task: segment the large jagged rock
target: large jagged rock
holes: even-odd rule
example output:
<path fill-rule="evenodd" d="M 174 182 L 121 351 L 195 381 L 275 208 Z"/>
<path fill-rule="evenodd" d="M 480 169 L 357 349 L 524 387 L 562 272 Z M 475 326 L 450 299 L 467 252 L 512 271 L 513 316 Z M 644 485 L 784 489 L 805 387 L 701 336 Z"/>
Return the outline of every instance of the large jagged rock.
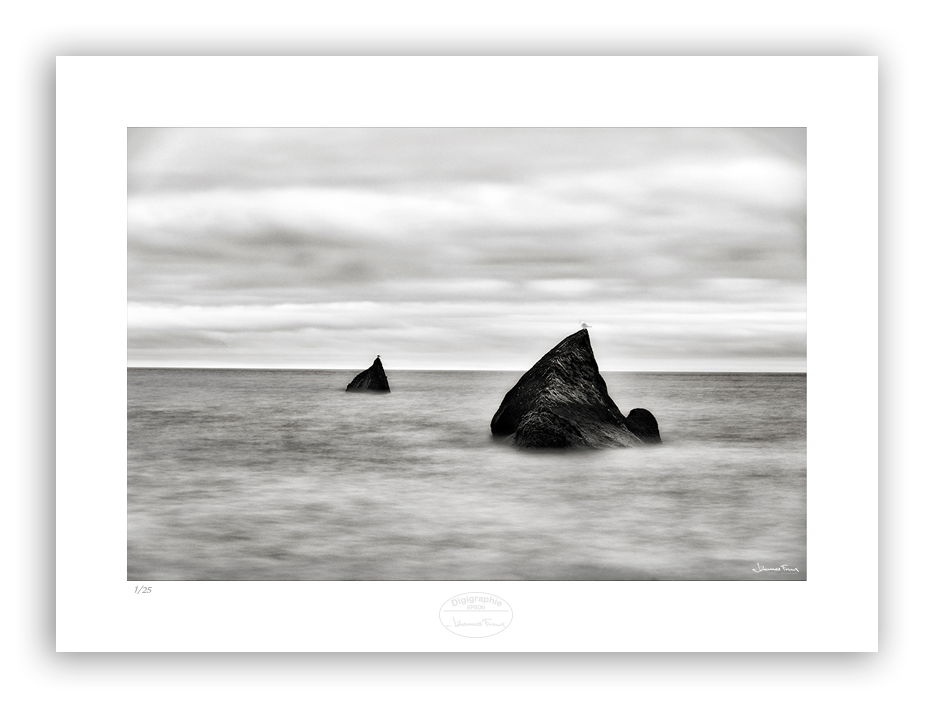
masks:
<path fill-rule="evenodd" d="M 646 443 L 661 442 L 657 423 L 653 415 L 645 409 L 634 409 L 625 418 L 610 397 L 593 354 L 587 329 L 582 329 L 563 340 L 537 362 L 506 395 L 491 422 L 491 431 L 496 436 L 513 436 L 513 445 L 525 448 L 609 447 L 628 447 Z"/>
<path fill-rule="evenodd" d="M 387 378 L 378 354 L 371 367 L 355 376 L 353 380 L 346 387 L 346 392 L 367 392 L 390 393 L 390 389 Z"/>

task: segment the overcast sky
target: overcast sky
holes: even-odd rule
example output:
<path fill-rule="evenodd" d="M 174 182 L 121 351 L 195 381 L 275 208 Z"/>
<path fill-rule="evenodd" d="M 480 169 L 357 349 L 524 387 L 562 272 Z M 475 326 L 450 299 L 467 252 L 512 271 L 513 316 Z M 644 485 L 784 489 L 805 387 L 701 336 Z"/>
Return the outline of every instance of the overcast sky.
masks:
<path fill-rule="evenodd" d="M 130 129 L 128 133 L 128 362 L 130 366 L 230 366 L 364 369 L 379 352 L 387 369 L 527 369 L 548 349 L 587 320 L 599 365 L 603 370 L 805 371 L 806 342 L 805 129 L 179 129 Z"/>

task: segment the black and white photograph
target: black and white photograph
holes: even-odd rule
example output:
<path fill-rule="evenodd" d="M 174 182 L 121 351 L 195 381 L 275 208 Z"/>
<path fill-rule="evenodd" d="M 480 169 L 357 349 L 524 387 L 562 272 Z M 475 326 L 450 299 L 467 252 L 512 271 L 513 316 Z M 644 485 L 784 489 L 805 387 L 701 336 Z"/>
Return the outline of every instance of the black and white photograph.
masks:
<path fill-rule="evenodd" d="M 227 128 L 131 127 L 127 132 L 127 581 L 803 581 L 807 580 L 806 359 L 806 127 Z"/>

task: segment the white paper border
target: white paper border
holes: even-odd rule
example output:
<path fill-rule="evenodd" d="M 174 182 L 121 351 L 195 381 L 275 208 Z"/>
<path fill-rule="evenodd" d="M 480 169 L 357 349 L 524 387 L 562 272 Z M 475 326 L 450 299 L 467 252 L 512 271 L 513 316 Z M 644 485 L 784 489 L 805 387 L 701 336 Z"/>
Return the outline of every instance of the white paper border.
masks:
<path fill-rule="evenodd" d="M 57 381 L 56 640 L 59 651 L 871 651 L 877 649 L 877 60 L 871 57 L 72 57 L 58 58 L 56 80 Z M 807 582 L 154 582 L 152 594 L 137 596 L 126 578 L 126 128 L 130 126 L 806 126 L 808 133 L 808 578 Z M 484 640 L 456 637 L 440 626 L 437 612 L 446 598 L 470 590 L 488 591 L 509 601 L 515 617 L 507 631 Z"/>

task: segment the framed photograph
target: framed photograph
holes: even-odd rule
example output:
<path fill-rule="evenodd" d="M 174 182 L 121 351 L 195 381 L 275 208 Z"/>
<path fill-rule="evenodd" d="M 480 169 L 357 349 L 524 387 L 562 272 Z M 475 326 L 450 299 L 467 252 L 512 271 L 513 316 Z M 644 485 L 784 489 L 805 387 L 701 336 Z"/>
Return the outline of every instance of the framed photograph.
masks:
<path fill-rule="evenodd" d="M 57 69 L 58 422 L 57 535 L 57 649 L 111 651 L 839 651 L 876 650 L 876 59 L 868 58 L 390 57 L 210 58 L 66 58 Z M 842 414 L 856 409 L 869 419 L 858 427 Z"/>

